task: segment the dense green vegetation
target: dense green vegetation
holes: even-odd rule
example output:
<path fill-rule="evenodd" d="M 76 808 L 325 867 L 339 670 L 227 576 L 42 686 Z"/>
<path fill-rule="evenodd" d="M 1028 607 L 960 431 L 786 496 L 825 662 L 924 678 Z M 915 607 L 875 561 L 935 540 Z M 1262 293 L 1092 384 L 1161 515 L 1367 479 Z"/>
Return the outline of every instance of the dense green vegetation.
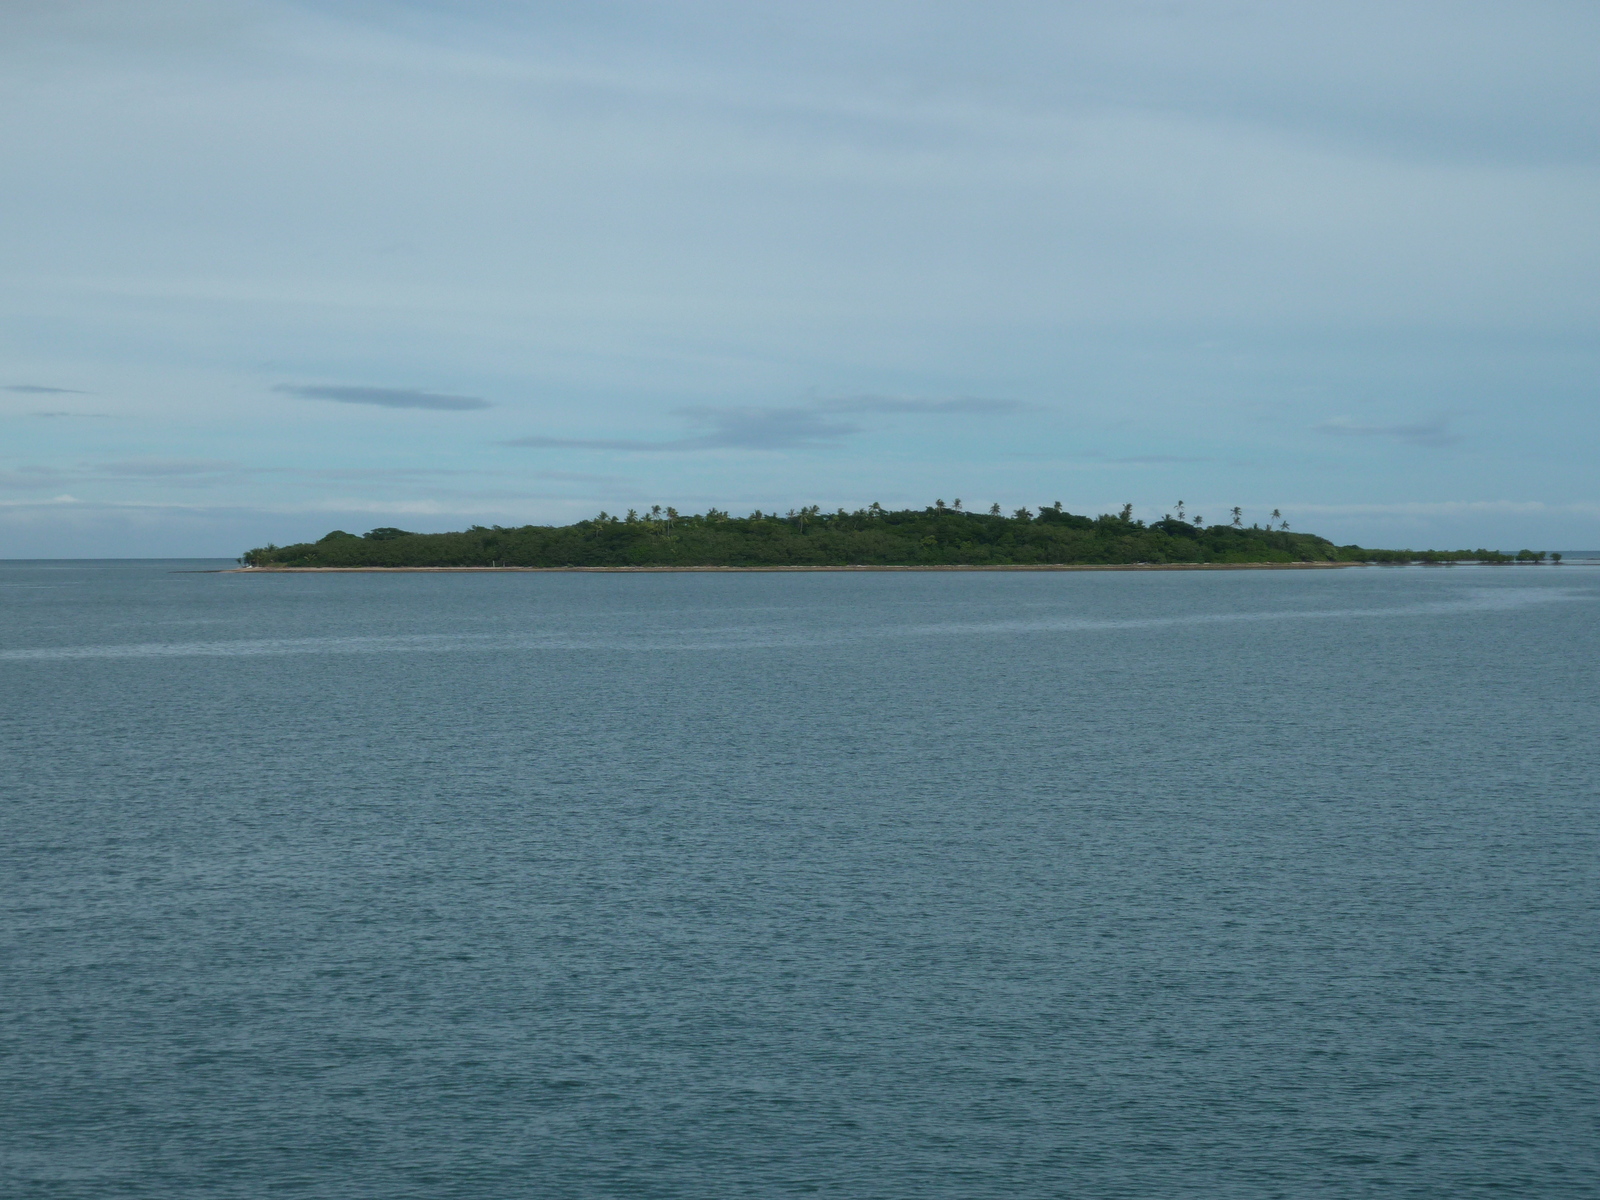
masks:
<path fill-rule="evenodd" d="M 335 530 L 316 542 L 250 550 L 241 561 L 261 567 L 400 567 L 519 566 L 534 567 L 903 565 L 907 566 L 1214 563 L 1514 561 L 1513 557 L 1486 550 L 1443 552 L 1385 551 L 1335 545 L 1327 539 L 1278 527 L 1245 526 L 1236 509 L 1231 524 L 1206 526 L 1182 513 L 1149 523 L 1132 519 L 1132 507 L 1093 518 L 1064 512 L 1060 506 L 976 513 L 940 502 L 923 510 L 888 511 L 876 505 L 852 512 L 823 513 L 815 506 L 781 515 L 756 512 L 740 519 L 714 509 L 700 515 L 683 515 L 670 508 L 619 517 L 605 514 L 567 526 L 474 527 L 460 533 L 420 534 L 384 526 L 359 536 Z M 1544 556 L 1525 550 L 1517 559 L 1541 561 Z"/>

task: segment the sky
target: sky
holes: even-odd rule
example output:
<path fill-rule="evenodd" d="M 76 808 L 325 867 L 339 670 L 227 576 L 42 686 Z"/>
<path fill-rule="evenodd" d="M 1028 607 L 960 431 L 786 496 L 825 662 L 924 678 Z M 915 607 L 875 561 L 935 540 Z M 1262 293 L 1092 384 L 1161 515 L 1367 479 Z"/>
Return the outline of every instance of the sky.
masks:
<path fill-rule="evenodd" d="M 1002 503 L 1159 517 L 1180 501 L 1210 521 L 1280 509 L 1296 529 L 1377 547 L 1600 548 L 1600 69 L 1600 7 L 1588 2 L 1127 0 L 1104 3 L 554 0 L 5 0 L 0 18 L 0 557 L 217 556 L 383 525 L 424 531 L 568 521 L 657 504 L 692 511 Z"/>

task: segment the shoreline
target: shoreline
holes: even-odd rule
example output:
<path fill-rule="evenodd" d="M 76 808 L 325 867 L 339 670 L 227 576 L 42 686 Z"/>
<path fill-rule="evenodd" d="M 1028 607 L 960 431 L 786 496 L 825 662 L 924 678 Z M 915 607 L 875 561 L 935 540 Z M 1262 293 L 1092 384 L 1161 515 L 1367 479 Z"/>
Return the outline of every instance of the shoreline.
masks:
<path fill-rule="evenodd" d="M 527 567 L 520 566 L 386 567 L 237 567 L 218 572 L 254 574 L 283 573 L 651 573 L 719 572 L 724 573 L 791 572 L 997 571 L 1133 571 L 1335 569 L 1368 566 L 1362 561 L 1321 562 L 1259 563 L 1080 564 L 934 565 L 774 565 L 752 566 L 688 566 L 670 565 Z"/>

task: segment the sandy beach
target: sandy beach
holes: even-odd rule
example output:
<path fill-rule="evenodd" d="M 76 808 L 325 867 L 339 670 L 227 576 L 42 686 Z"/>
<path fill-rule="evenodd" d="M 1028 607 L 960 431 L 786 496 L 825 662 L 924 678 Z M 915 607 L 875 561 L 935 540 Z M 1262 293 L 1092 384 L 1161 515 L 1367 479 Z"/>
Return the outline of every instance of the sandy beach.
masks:
<path fill-rule="evenodd" d="M 1370 564 L 1356 562 L 1295 562 L 1291 563 L 1260 563 L 1100 564 L 929 565 L 778 565 L 756 566 L 678 566 L 674 565 L 535 567 L 506 566 L 488 567 L 237 567 L 224 573 L 307 573 L 504 572 L 607 573 L 720 572 L 895 572 L 918 571 L 1131 571 L 1327 569 L 1365 566 Z"/>

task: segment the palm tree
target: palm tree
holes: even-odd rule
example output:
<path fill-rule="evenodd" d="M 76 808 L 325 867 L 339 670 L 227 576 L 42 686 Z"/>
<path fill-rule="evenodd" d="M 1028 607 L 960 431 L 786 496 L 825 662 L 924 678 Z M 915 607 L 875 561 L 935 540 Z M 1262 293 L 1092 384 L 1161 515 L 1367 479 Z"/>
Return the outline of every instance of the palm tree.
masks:
<path fill-rule="evenodd" d="M 1234 506 L 1231 510 L 1232 519 L 1231 524 L 1234 528 L 1242 528 L 1242 508 L 1238 506 Z"/>

